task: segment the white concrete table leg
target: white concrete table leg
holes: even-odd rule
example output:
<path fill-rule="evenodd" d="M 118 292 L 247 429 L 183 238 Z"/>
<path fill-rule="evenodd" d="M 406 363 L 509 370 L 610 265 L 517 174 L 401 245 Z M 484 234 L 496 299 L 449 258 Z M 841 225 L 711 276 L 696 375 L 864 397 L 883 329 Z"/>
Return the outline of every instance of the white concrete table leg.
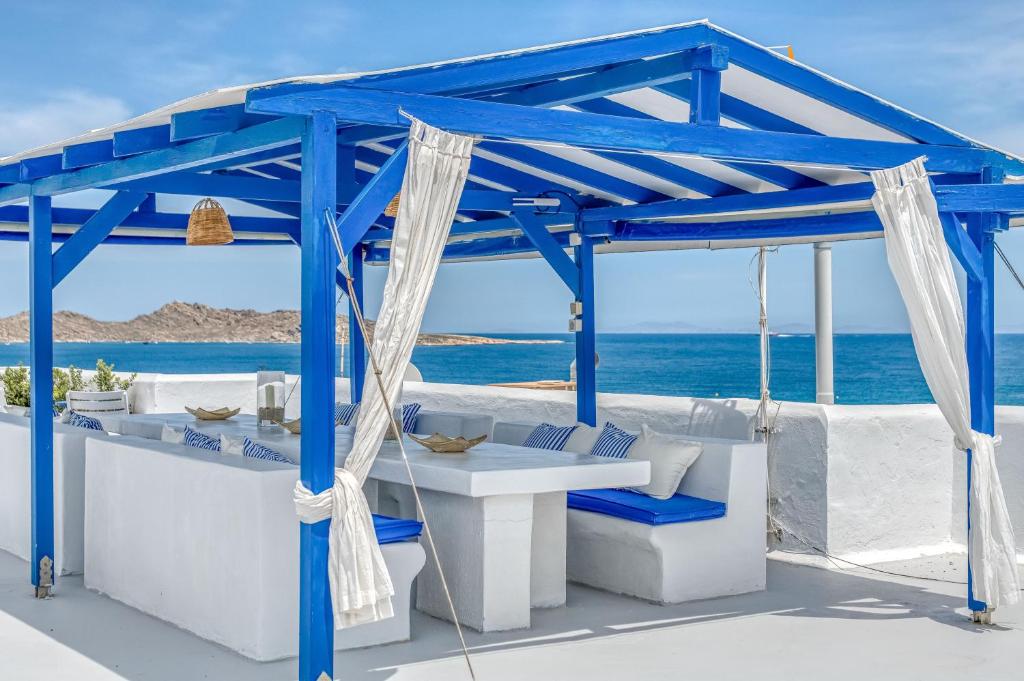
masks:
<path fill-rule="evenodd" d="M 566 604 L 566 562 L 567 518 L 566 491 L 534 494 L 531 560 L 531 582 L 530 587 L 532 607 L 556 607 Z"/>
<path fill-rule="evenodd" d="M 504 495 L 475 498 L 421 489 L 420 494 L 460 622 L 479 631 L 495 631 L 528 628 L 530 624 L 530 607 L 531 539 L 533 524 L 533 496 L 528 494 Z M 427 562 L 418 579 L 416 608 L 428 614 L 447 620 L 451 618 L 439 576 L 427 545 Z"/>

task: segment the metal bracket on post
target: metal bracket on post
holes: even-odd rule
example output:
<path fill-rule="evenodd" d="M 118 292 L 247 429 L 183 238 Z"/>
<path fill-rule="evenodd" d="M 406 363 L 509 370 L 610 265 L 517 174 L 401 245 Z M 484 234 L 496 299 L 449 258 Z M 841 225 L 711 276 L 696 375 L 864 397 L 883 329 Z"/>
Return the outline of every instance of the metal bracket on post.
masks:
<path fill-rule="evenodd" d="M 41 599 L 49 598 L 51 595 L 51 591 L 53 584 L 53 560 L 48 556 L 43 556 L 39 562 L 39 583 L 35 588 L 35 597 Z"/>

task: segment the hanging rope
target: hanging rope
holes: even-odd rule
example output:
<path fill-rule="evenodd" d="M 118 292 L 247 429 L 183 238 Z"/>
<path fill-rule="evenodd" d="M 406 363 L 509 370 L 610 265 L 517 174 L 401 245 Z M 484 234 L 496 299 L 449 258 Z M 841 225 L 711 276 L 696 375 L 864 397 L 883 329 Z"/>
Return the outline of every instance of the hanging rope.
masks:
<path fill-rule="evenodd" d="M 438 554 L 431 529 L 404 446 L 402 425 L 398 422 L 387 394 L 383 381 L 381 369 L 371 342 L 367 347 L 367 354 L 389 418 L 389 424 L 398 446 L 409 480 L 418 514 L 422 520 L 424 531 L 457 634 L 470 678 L 476 681 L 476 677 L 464 635 Z M 355 294 L 353 277 L 349 269 L 333 212 L 327 207 L 325 214 L 340 261 L 340 269 L 345 280 L 350 303 L 360 331 L 364 339 L 370 338 L 358 298 Z"/>
<path fill-rule="evenodd" d="M 1024 290 L 1024 281 L 1007 257 L 997 242 L 993 241 L 994 249 L 1018 285 Z"/>

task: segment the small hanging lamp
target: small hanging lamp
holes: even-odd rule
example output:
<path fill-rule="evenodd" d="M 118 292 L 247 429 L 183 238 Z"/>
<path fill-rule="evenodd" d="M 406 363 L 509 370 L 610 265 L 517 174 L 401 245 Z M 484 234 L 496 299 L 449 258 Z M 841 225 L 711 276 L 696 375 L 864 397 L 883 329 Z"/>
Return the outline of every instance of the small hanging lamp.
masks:
<path fill-rule="evenodd" d="M 384 210 L 384 216 L 392 218 L 396 218 L 398 214 L 399 210 L 401 194 L 399 193 L 393 197 Z"/>
<path fill-rule="evenodd" d="M 208 197 L 199 201 L 192 210 L 189 218 L 186 236 L 186 245 L 219 245 L 230 244 L 235 240 L 228 217 L 222 206 L 214 199 Z"/>

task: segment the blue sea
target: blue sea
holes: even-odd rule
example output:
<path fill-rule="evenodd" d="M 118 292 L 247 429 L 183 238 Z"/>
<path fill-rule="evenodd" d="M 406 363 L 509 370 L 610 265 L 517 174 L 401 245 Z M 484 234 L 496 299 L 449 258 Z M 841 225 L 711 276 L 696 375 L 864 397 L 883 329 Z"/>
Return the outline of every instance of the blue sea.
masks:
<path fill-rule="evenodd" d="M 712 397 L 757 397 L 759 377 L 758 336 L 742 334 L 599 334 L 596 345 L 601 360 L 597 375 L 598 390 L 606 392 Z M 272 369 L 299 372 L 299 345 L 288 344 L 156 343 L 152 344 L 66 343 L 55 345 L 55 363 L 91 368 L 99 357 L 125 371 L 172 373 L 228 373 Z M 568 367 L 574 356 L 573 338 L 570 334 L 501 335 L 506 338 L 560 340 L 565 342 L 552 344 L 417 347 L 412 358 L 428 382 L 475 384 L 568 378 Z M 917 364 L 909 335 L 876 335 L 840 334 L 835 337 L 835 383 L 838 403 L 850 404 L 931 402 L 931 398 Z M 772 393 L 777 399 L 809 402 L 815 399 L 814 344 L 813 335 L 781 335 L 772 338 Z M 996 342 L 997 403 L 1024 406 L 1024 335 L 998 335 Z M 29 362 L 27 344 L 0 345 L 0 366 Z"/>

